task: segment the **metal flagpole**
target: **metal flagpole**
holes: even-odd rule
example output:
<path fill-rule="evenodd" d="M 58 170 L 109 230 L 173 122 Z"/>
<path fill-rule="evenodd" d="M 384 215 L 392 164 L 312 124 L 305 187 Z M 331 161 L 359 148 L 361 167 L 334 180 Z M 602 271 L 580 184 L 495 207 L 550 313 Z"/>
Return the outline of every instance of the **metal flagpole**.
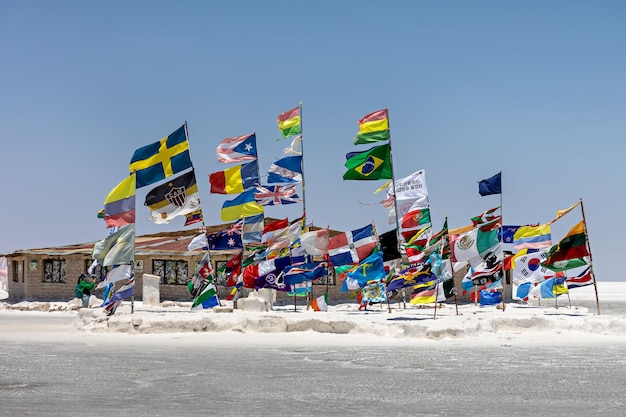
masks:
<path fill-rule="evenodd" d="M 503 241 L 502 240 L 502 228 L 504 223 L 503 220 L 503 209 L 502 186 L 502 175 L 500 171 L 500 214 L 501 220 L 500 229 L 500 233 L 498 233 L 498 240 L 500 245 L 503 252 L 502 257 L 503 255 L 502 264 L 502 311 L 504 312 L 506 308 L 506 272 L 504 268 L 504 249 L 502 245 Z"/>
<path fill-rule="evenodd" d="M 300 128 L 300 143 L 301 161 L 302 181 L 301 185 L 302 195 L 302 202 L 303 206 L 302 231 L 306 231 L 306 209 L 305 186 L 304 159 L 304 148 L 302 114 L 302 100 L 299 104 Z"/>
<path fill-rule="evenodd" d="M 222 306 L 221 300 L 217 286 L 217 278 L 213 272 L 213 285 L 215 285 L 216 293 L 216 297 L 218 301 L 218 305 Z M 210 251 L 207 244 L 206 254 L 208 259 L 208 263 L 211 270 L 212 271 L 216 271 L 214 270 L 211 260 Z M 202 227 L 204 231 L 206 237 L 208 242 L 208 235 L 206 226 L 204 220 L 204 216 L 202 216 Z M 189 143 L 189 139 L 188 125 L 186 120 L 184 123 L 185 133 Z M 189 144 L 189 157 L 191 162 L 191 148 Z M 199 289 L 196 293 L 198 296 L 201 292 L 200 290 L 200 286 Z M 258 170 L 258 157 L 257 159 L 257 172 Z M 192 297 L 192 302 L 196 299 Z M 193 168 L 193 161 L 192 163 L 192 170 Z M 204 277 L 203 280 L 207 280 Z M 200 205 L 201 212 L 202 210 Z"/>
<path fill-rule="evenodd" d="M 585 244 L 587 245 L 587 249 L 589 253 L 590 263 L 590 267 L 589 265 L 591 275 L 593 279 L 594 288 L 596 300 L 597 310 L 598 315 L 601 315 L 599 300 L 598 296 L 597 283 L 594 271 L 593 270 L 593 263 L 592 254 L 590 246 L 587 228 L 586 224 L 586 220 L 582 198 L 580 198 L 581 214 L 582 212 L 584 230 L 585 236 Z"/>
<path fill-rule="evenodd" d="M 395 215 L 396 231 L 397 244 L 396 244 L 398 252 L 400 253 L 400 232 L 399 215 L 396 195 L 395 174 L 392 154 L 391 135 L 389 109 L 390 108 L 386 107 L 389 135 L 390 161 L 392 176 L 392 181 L 394 204 Z"/>
<path fill-rule="evenodd" d="M 436 275 L 437 279 L 436 281 L 435 296 L 435 303 L 433 319 L 434 321 L 436 318 L 438 297 L 439 283 L 440 279 L 439 277 L 441 270 L 441 266 L 443 263 L 443 258 L 442 258 L 444 246 L 444 241 L 442 238 L 440 245 L 439 252 L 440 260 L 439 258 L 440 265 L 439 270 L 438 270 Z M 446 225 L 447 223 L 447 213 L 445 216 L 446 220 Z"/>

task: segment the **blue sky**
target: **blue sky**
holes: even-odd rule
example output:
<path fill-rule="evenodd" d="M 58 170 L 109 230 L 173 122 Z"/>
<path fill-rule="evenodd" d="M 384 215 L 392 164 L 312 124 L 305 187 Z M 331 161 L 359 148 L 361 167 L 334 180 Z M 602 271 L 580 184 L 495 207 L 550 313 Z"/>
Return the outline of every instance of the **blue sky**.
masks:
<path fill-rule="evenodd" d="M 451 228 L 469 224 L 469 218 L 500 204 L 499 196 L 479 197 L 477 182 L 502 171 L 504 224 L 546 223 L 561 209 L 583 199 L 597 279 L 624 280 L 616 259 L 621 253 L 621 237 L 616 229 L 623 219 L 626 92 L 626 3 L 619 1 L 510 1 L 282 2 L 126 1 L 92 2 L 4 1 L 0 6 L 0 36 L 3 40 L 0 93 L 0 120 L 3 148 L 0 171 L 3 181 L 0 252 L 96 241 L 108 233 L 96 215 L 109 191 L 128 174 L 128 164 L 135 149 L 163 138 L 188 121 L 191 151 L 207 225 L 218 223 L 223 196 L 209 194 L 208 174 L 229 167 L 216 161 L 215 148 L 223 138 L 257 132 L 260 168 L 265 171 L 288 143 L 280 140 L 275 116 L 302 103 L 307 215 L 317 225 L 343 230 L 359 228 L 374 220 L 380 233 L 391 229 L 385 208 L 376 204 L 383 196 L 372 194 L 382 181 L 343 181 L 345 153 L 368 148 L 352 143 L 359 117 L 389 106 L 395 176 L 399 178 L 425 168 L 434 229 L 440 228 L 446 214 Z M 153 225 L 143 201 L 147 190 L 138 190 L 137 234 L 183 229 L 183 217 L 167 225 Z M 553 241 L 558 241 L 582 216 L 578 209 L 552 226 Z M 295 218 L 301 214 L 301 204 L 267 209 L 266 216 Z"/>

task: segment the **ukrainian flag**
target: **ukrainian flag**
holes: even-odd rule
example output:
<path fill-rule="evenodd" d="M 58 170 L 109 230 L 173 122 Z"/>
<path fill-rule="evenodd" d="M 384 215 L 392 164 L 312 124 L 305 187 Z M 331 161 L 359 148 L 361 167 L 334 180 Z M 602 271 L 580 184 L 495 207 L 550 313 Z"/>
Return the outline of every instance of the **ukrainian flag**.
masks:
<path fill-rule="evenodd" d="M 233 200 L 224 201 L 221 211 L 221 221 L 232 221 L 237 220 L 243 217 L 248 217 L 264 213 L 264 206 L 259 205 L 254 198 L 254 194 L 258 191 L 254 188 L 242 193 Z"/>
<path fill-rule="evenodd" d="M 157 142 L 151 144 L 138 149 L 134 153 L 130 163 L 130 172 L 136 171 L 136 187 L 139 188 L 159 181 L 192 167 L 189 151 L 189 146 L 186 133 L 185 124 L 173 133 Z"/>

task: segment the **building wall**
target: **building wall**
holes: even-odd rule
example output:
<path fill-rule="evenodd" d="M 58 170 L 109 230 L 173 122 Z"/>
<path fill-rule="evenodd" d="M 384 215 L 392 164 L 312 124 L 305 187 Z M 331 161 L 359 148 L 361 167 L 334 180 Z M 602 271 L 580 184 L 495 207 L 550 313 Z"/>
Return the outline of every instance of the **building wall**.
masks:
<path fill-rule="evenodd" d="M 91 254 L 73 254 L 64 256 L 20 255 L 7 257 L 9 302 L 16 302 L 25 300 L 32 301 L 68 301 L 74 298 L 74 288 L 80 275 L 86 271 L 86 264 L 91 258 Z M 143 273 L 153 274 L 152 263 L 153 259 L 170 260 L 179 260 L 184 259 L 188 261 L 189 277 L 195 270 L 196 266 L 201 260 L 204 253 L 200 252 L 192 257 L 186 257 L 179 255 L 144 255 L 137 256 L 136 260 L 142 262 L 142 269 L 135 272 L 135 300 L 142 300 L 143 288 Z M 44 272 L 43 267 L 45 259 L 66 259 L 66 283 L 43 282 Z M 186 285 L 173 285 L 161 283 L 160 288 L 160 301 L 190 301 L 190 295 Z M 341 282 L 336 280 L 335 285 L 328 285 L 329 302 L 356 302 L 353 291 L 341 292 Z M 470 293 L 463 294 L 461 280 L 465 274 L 465 270 L 455 273 L 455 285 L 457 292 L 457 302 L 470 302 Z M 320 296 L 326 292 L 326 285 L 312 284 L 312 297 Z M 286 292 L 277 292 L 277 301 L 286 304 L 293 302 L 293 296 L 289 296 Z M 216 270 L 216 263 L 228 261 L 232 255 L 212 255 L 213 269 Z M 505 286 L 505 295 L 506 299 L 511 299 L 510 271 L 507 271 L 507 282 Z M 218 284 L 218 291 L 221 299 L 226 299 L 231 289 Z M 298 306 L 307 302 L 302 297 L 296 300 Z M 102 289 L 93 292 L 97 297 L 102 298 Z M 243 295 L 247 295 L 250 290 L 245 289 Z"/>
<path fill-rule="evenodd" d="M 8 276 L 7 280 L 9 297 L 9 302 L 30 301 L 68 301 L 75 298 L 74 289 L 80 275 L 86 272 L 86 266 L 91 260 L 91 256 L 87 254 L 73 254 L 62 256 L 23 255 L 8 256 Z M 143 292 L 143 273 L 153 274 L 152 265 L 152 259 L 167 260 L 188 260 L 189 277 L 195 270 L 196 266 L 201 260 L 204 254 L 199 252 L 199 254 L 189 257 L 174 255 L 137 256 L 136 261 L 140 261 L 143 267 L 135 272 L 135 300 L 141 300 Z M 64 259 L 66 263 L 66 283 L 56 282 L 44 282 L 44 260 Z M 160 301 L 189 301 L 190 295 L 186 285 L 166 284 L 160 283 Z M 230 259 L 229 255 L 214 255 L 212 259 L 214 271 L 216 261 L 226 261 Z M 219 286 L 220 296 L 226 297 L 231 290 Z M 95 296 L 102 298 L 102 289 L 91 291 Z M 17 270 L 13 267 L 17 261 Z M 17 277 L 17 283 L 13 279 Z"/>

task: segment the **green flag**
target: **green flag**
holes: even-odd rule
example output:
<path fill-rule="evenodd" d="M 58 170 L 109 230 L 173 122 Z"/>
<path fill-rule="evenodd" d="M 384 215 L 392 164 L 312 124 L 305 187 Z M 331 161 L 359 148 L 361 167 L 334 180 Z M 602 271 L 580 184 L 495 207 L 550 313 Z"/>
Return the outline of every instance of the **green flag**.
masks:
<path fill-rule="evenodd" d="M 553 271 L 559 272 L 587 265 L 587 263 L 584 258 L 575 258 L 567 260 L 557 261 L 550 263 L 547 261 L 542 262 L 540 265 Z"/>
<path fill-rule="evenodd" d="M 392 179 L 392 171 L 390 153 L 390 145 L 387 144 L 378 146 L 365 151 L 354 154 L 348 157 L 345 166 L 348 170 L 343 176 L 343 180 L 369 180 Z"/>

